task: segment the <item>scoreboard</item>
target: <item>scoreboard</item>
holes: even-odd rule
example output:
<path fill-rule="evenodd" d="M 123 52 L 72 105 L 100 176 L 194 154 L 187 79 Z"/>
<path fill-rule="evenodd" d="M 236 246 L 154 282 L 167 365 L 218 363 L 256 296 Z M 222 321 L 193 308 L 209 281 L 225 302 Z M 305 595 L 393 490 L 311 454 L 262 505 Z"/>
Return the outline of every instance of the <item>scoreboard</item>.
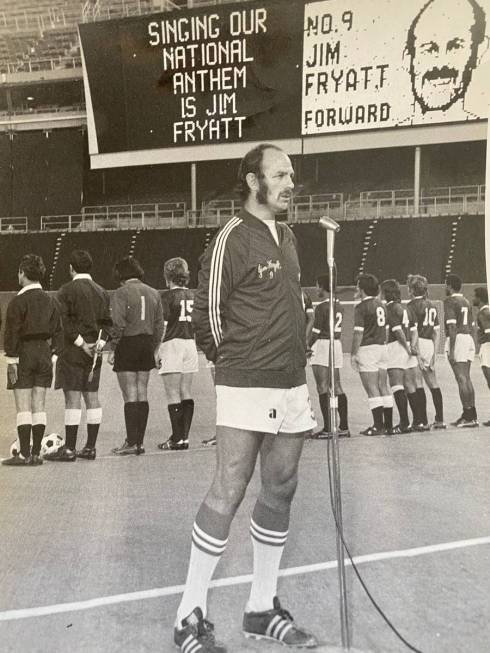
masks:
<path fill-rule="evenodd" d="M 80 25 L 90 153 L 93 158 L 104 154 L 105 166 L 159 161 L 217 159 L 221 148 L 230 144 L 312 138 L 335 133 L 483 120 L 488 116 L 490 66 L 485 57 L 490 0 L 414 0 L 410 4 L 392 0 L 268 0 L 181 10 Z M 123 153 L 127 158 L 111 163 L 111 155 Z M 164 160 L 155 158 L 155 151 L 165 152 Z"/>

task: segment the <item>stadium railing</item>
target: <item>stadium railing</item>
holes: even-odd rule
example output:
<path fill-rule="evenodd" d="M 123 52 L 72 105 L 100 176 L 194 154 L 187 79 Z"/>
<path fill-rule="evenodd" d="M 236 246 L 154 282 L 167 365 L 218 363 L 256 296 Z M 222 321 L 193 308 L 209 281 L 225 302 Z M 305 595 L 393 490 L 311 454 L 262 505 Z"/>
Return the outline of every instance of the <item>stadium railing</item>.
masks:
<path fill-rule="evenodd" d="M 27 217 L 0 217 L 0 232 L 17 232 L 21 231 L 26 232 L 28 231 L 28 221 Z"/>

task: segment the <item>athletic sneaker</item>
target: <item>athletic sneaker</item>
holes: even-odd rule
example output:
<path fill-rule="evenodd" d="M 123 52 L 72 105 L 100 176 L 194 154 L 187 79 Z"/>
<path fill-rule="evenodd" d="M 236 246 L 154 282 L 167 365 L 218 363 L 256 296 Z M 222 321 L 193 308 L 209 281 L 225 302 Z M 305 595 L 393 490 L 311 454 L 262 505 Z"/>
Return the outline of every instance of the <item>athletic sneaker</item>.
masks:
<path fill-rule="evenodd" d="M 157 445 L 159 449 L 166 451 L 173 450 L 187 450 L 189 446 L 188 440 L 182 440 L 175 442 L 170 438 L 164 442 Z"/>
<path fill-rule="evenodd" d="M 25 458 L 22 455 L 19 454 L 3 460 L 1 462 L 2 465 L 11 466 L 21 466 L 23 467 L 31 465 L 31 457 Z"/>
<path fill-rule="evenodd" d="M 443 430 L 447 429 L 447 427 L 445 423 L 441 421 L 435 421 L 431 426 L 432 429 L 437 430 Z"/>
<path fill-rule="evenodd" d="M 76 452 L 76 456 L 79 458 L 90 460 L 95 460 L 96 456 L 96 450 L 94 446 L 93 448 L 85 446 L 83 449 Z"/>
<path fill-rule="evenodd" d="M 125 442 L 119 447 L 113 448 L 112 451 L 113 454 L 121 456 L 130 455 L 138 455 L 138 448 L 136 444 L 129 444 L 126 439 Z"/>
<path fill-rule="evenodd" d="M 40 455 L 34 454 L 32 454 L 29 463 L 32 466 L 39 466 L 43 464 L 43 459 Z"/>
<path fill-rule="evenodd" d="M 213 436 L 213 437 L 201 441 L 204 446 L 215 446 L 216 444 L 216 436 Z"/>
<path fill-rule="evenodd" d="M 419 423 L 421 424 L 412 424 L 410 428 L 412 430 L 410 431 L 419 432 L 425 432 L 430 431 L 430 427 L 431 428 L 429 424 Z"/>
<path fill-rule="evenodd" d="M 377 436 L 384 435 L 385 433 L 384 427 L 383 429 L 378 429 L 374 426 L 371 426 L 366 429 L 365 430 L 360 432 L 361 435 L 370 436 Z"/>
<path fill-rule="evenodd" d="M 450 425 L 454 427 L 458 427 L 464 420 L 465 422 L 465 418 L 462 414 L 455 422 L 451 422 Z"/>
<path fill-rule="evenodd" d="M 214 625 L 203 617 L 202 610 L 197 606 L 190 615 L 181 621 L 182 629 L 174 628 L 174 643 L 183 653 L 227 653 L 227 649 L 223 644 L 216 642 L 214 632 Z"/>
<path fill-rule="evenodd" d="M 273 602 L 273 609 L 262 612 L 250 612 L 244 614 L 243 623 L 243 634 L 248 638 L 269 640 L 293 648 L 316 648 L 318 645 L 317 639 L 310 633 L 295 623 L 291 614 L 286 610 L 281 607 L 278 597 L 274 597 Z"/>
<path fill-rule="evenodd" d="M 483 426 L 490 427 L 490 420 L 483 422 Z"/>
<path fill-rule="evenodd" d="M 477 420 L 471 419 L 472 420 L 463 419 L 462 421 L 458 421 L 456 428 L 474 428 L 479 427 L 479 424 Z"/>
<path fill-rule="evenodd" d="M 350 430 L 348 428 L 346 429 L 339 429 L 338 432 L 338 436 L 342 438 L 349 437 L 351 436 Z"/>
<path fill-rule="evenodd" d="M 61 446 L 56 452 L 45 454 L 44 457 L 45 460 L 54 461 L 67 462 L 71 462 L 76 461 L 76 454 L 74 450 L 69 449 L 65 446 Z"/>

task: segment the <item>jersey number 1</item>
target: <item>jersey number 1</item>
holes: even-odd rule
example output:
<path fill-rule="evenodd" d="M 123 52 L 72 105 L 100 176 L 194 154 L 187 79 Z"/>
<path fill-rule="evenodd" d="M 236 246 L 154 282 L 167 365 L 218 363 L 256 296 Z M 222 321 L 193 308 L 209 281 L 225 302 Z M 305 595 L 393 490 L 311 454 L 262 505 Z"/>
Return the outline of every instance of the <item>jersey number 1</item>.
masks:
<path fill-rule="evenodd" d="M 194 300 L 184 300 L 184 299 L 180 301 L 181 309 L 180 315 L 179 317 L 179 321 L 190 322 L 191 320 L 191 316 Z"/>

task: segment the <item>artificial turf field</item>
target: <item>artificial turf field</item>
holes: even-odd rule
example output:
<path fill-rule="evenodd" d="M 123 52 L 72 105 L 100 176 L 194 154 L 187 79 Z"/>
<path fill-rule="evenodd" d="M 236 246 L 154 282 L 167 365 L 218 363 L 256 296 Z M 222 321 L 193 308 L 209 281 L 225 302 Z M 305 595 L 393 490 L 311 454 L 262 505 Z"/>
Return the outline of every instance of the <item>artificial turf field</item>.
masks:
<path fill-rule="evenodd" d="M 185 577 L 193 518 L 209 484 L 214 468 L 214 449 L 201 448 L 200 441 L 214 434 L 214 393 L 210 375 L 203 362 L 194 383 L 196 408 L 188 452 L 159 452 L 155 446 L 170 434 L 162 380 L 152 375 L 149 388 L 150 414 L 144 456 L 119 458 L 110 455 L 110 449 L 124 440 L 122 401 L 115 375 L 104 362 L 101 390 L 104 415 L 95 462 L 78 460 L 74 463 L 48 463 L 36 468 L 0 468 L 0 651 L 21 653 L 170 653 L 173 621 Z M 353 437 L 340 443 L 345 538 L 372 593 L 401 633 L 423 653 L 487 653 L 490 649 L 490 468 L 490 428 L 442 431 L 370 439 L 355 435 L 370 422 L 366 397 L 346 358 L 342 378 L 349 401 L 350 425 Z M 301 464 L 299 486 L 292 512 L 290 535 L 282 560 L 278 595 L 297 620 L 317 634 L 325 651 L 340 650 L 340 639 L 335 534 L 328 498 L 327 441 L 306 441 Z M 249 589 L 253 553 L 247 526 L 259 485 L 255 475 L 232 526 L 228 548 L 216 571 L 216 585 L 209 594 L 209 616 L 230 653 L 284 650 L 279 645 L 245 641 L 239 628 Z M 346 567 L 352 648 L 364 652 L 400 652 L 408 650 L 390 631 L 372 607 L 350 568 Z M 456 385 L 446 360 L 439 356 L 437 370 L 445 402 L 445 416 L 447 423 L 461 414 Z M 0 455 L 5 457 L 15 434 L 15 413 L 12 393 L 0 391 L 1 414 Z M 478 365 L 472 367 L 480 421 L 490 419 L 490 395 Z M 48 432 L 63 432 L 63 404 L 61 392 L 48 393 Z M 314 408 L 319 415 L 310 369 L 308 373 Z M 79 431 L 79 446 L 85 442 L 84 425 Z M 0 361 L 0 378 L 5 378 L 5 362 Z M 427 391 L 429 415 L 433 415 L 431 396 Z"/>

